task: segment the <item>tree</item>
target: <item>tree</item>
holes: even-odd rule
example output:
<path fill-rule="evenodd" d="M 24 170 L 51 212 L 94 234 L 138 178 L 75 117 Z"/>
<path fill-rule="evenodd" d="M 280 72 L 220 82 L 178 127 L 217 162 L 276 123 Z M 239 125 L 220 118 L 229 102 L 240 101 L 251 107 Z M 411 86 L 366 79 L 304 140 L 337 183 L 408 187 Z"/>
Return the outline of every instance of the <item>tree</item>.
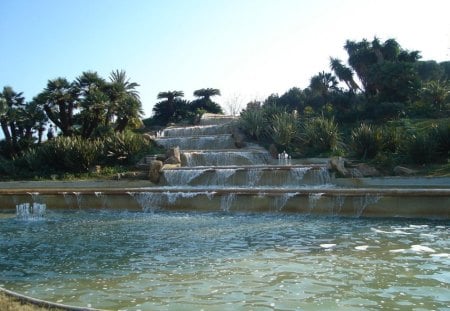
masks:
<path fill-rule="evenodd" d="M 11 86 L 5 86 L 0 96 L 0 124 L 5 137 L 6 142 L 8 146 L 10 155 L 13 155 L 17 153 L 19 136 L 18 129 L 18 123 L 23 116 L 20 111 L 23 109 L 24 103 L 25 98 L 22 96 L 22 92 L 16 93 Z"/>
<path fill-rule="evenodd" d="M 389 39 L 382 43 L 378 38 L 375 38 L 371 43 L 365 39 L 359 42 L 349 41 L 348 39 L 344 47 L 348 54 L 348 63 L 353 71 L 355 72 L 362 85 L 361 89 L 368 98 L 379 102 L 384 101 L 400 102 L 410 100 L 414 98 L 418 90 L 419 84 L 419 78 L 414 65 L 420 57 L 419 51 L 407 51 L 401 48 L 397 41 L 393 39 Z M 340 63 L 332 59 L 332 67 L 338 77 L 342 78 L 345 82 L 344 76 L 350 77 L 348 71 L 344 73 Z"/>
<path fill-rule="evenodd" d="M 128 125 L 133 124 L 135 125 L 139 123 L 140 117 L 143 115 L 142 104 L 140 100 L 139 92 L 135 89 L 140 85 L 135 82 L 130 82 L 129 78 L 127 78 L 125 70 L 115 70 L 110 75 L 110 81 L 108 89 L 108 93 L 110 101 L 106 117 L 106 122 L 109 122 L 115 115 L 117 119 L 115 131 L 122 132 Z"/>
<path fill-rule="evenodd" d="M 203 88 L 205 89 L 201 89 L 194 91 L 193 95 L 198 98 L 192 102 L 191 105 L 194 110 L 195 111 L 199 111 L 203 110 L 207 112 L 214 113 L 223 113 L 222 109 L 218 104 L 211 100 L 211 97 L 216 96 L 220 96 L 221 94 L 219 89 L 209 88 Z"/>
<path fill-rule="evenodd" d="M 68 82 L 67 79 L 59 77 L 53 80 L 49 80 L 46 87 L 43 92 L 39 95 L 41 104 L 48 117 L 61 131 L 64 136 L 72 136 L 74 133 L 73 124 L 74 126 L 74 109 L 75 111 L 78 96 L 77 91 L 73 83 Z"/>
<path fill-rule="evenodd" d="M 339 89 L 337 87 L 338 83 L 335 77 L 330 73 L 326 73 L 323 71 L 316 75 L 311 78 L 310 83 L 310 88 L 314 95 L 315 94 L 321 96 L 325 98 L 328 96 L 329 92 L 336 91 Z"/>
<path fill-rule="evenodd" d="M 98 126 L 105 123 L 107 111 L 108 111 L 109 99 L 107 92 L 107 82 L 95 72 L 91 72 L 83 72 L 82 75 L 77 78 L 74 83 L 77 90 L 80 112 L 77 116 L 77 122 L 81 125 L 80 130 L 81 137 L 89 138 Z"/>
<path fill-rule="evenodd" d="M 184 92 L 180 91 L 167 91 L 158 93 L 157 99 L 162 100 L 156 104 L 153 109 L 153 119 L 156 120 L 156 124 L 165 125 L 172 122 L 176 123 L 188 117 L 189 108 L 188 110 L 189 103 L 182 99 Z"/>
<path fill-rule="evenodd" d="M 348 88 L 351 92 L 355 92 L 359 89 L 360 89 L 358 85 L 356 83 L 353 77 L 353 71 L 349 68 L 346 66 L 342 64 L 341 60 L 340 60 L 336 58 L 330 58 L 330 66 L 333 71 L 339 80 L 344 82 L 347 86 Z"/>

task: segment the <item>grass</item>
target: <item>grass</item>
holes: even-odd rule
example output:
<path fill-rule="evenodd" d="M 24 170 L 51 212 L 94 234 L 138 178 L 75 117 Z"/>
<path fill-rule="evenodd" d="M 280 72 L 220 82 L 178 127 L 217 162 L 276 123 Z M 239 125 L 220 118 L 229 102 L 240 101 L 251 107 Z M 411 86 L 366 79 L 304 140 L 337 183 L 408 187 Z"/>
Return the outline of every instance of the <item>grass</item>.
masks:
<path fill-rule="evenodd" d="M 14 297 L 9 296 L 2 292 L 0 292 L 0 310 L 5 311 L 45 311 L 49 310 L 56 311 L 62 311 L 62 309 L 54 308 L 50 308 L 40 307 L 29 303 L 25 303 Z"/>

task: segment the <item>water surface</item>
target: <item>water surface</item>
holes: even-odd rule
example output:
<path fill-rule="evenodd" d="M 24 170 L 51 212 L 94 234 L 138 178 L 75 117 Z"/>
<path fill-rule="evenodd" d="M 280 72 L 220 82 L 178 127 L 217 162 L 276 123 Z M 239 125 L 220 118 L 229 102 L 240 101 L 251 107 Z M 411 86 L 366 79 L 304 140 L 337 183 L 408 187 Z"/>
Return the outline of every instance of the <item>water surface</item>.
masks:
<path fill-rule="evenodd" d="M 280 214 L 188 213 L 140 213 L 95 211 L 48 212 L 43 221 L 23 221 L 4 213 L 0 219 L 0 286 L 31 296 L 60 303 L 116 310 L 357 310 L 365 309 L 412 310 L 449 310 L 450 300 L 450 246 L 448 222 L 435 222 L 422 220 L 329 218 Z"/>

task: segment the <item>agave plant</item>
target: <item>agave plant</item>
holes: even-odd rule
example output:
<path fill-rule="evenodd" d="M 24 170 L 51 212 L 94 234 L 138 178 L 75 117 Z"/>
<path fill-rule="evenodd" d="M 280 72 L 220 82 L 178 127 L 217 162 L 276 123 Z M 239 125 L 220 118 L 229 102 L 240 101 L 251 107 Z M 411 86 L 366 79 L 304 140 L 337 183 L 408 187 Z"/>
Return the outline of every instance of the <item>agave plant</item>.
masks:
<path fill-rule="evenodd" d="M 240 116 L 240 126 L 248 135 L 254 139 L 259 140 L 265 134 L 267 126 L 267 121 L 265 118 L 263 109 L 249 109 L 242 112 Z"/>
<path fill-rule="evenodd" d="M 370 159 L 376 156 L 376 154 L 380 151 L 382 146 L 382 142 L 381 131 L 372 127 L 373 126 L 363 123 L 361 125 L 353 130 L 351 134 L 351 146 L 352 150 L 356 157 L 363 159 Z"/>
<path fill-rule="evenodd" d="M 292 144 L 299 134 L 299 125 L 297 117 L 295 113 L 282 112 L 282 113 L 275 114 L 272 118 L 272 121 L 270 129 L 270 135 L 273 141 L 277 144 L 282 146 L 287 149 L 290 149 Z"/>
<path fill-rule="evenodd" d="M 340 143 L 341 138 L 337 123 L 332 119 L 325 118 L 324 116 L 320 116 L 315 118 L 309 119 L 303 124 L 302 133 L 303 131 L 303 142 L 311 152 L 315 154 L 319 154 L 336 150 Z"/>

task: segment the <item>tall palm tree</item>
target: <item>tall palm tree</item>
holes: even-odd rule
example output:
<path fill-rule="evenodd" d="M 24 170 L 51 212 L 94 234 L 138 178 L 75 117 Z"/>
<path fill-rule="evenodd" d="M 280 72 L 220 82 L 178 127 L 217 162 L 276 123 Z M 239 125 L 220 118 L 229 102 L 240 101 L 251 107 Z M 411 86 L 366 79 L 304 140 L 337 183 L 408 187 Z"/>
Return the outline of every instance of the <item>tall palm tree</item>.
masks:
<path fill-rule="evenodd" d="M 106 116 L 109 100 L 107 92 L 107 82 L 95 72 L 91 72 L 83 72 L 81 76 L 76 79 L 75 86 L 77 88 L 79 95 L 78 101 L 79 101 L 80 114 L 78 115 L 81 126 L 81 133 L 82 137 L 86 138 L 90 137 L 93 132 L 99 125 L 104 123 Z"/>
<path fill-rule="evenodd" d="M 53 80 L 49 80 L 46 87 L 42 93 L 38 95 L 41 99 L 40 101 L 43 105 L 44 110 L 49 118 L 61 131 L 64 136 L 72 136 L 74 132 L 73 128 L 74 122 L 74 111 L 76 107 L 76 102 L 78 98 L 78 92 L 73 83 L 70 83 L 67 79 L 59 77 Z"/>
<path fill-rule="evenodd" d="M 16 93 L 11 86 L 5 86 L 0 96 L 0 124 L 5 137 L 5 139 L 10 149 L 11 154 L 15 154 L 18 140 L 18 133 L 17 124 L 21 116 L 20 111 L 24 106 L 24 102 L 25 98 L 22 96 L 22 92 Z"/>
<path fill-rule="evenodd" d="M 344 82 L 346 84 L 350 91 L 355 92 L 359 89 L 359 87 L 356 83 L 353 77 L 353 71 L 348 67 L 342 64 L 341 60 L 340 60 L 336 58 L 330 58 L 330 67 L 333 71 L 339 80 Z"/>
<path fill-rule="evenodd" d="M 329 92 L 338 90 L 337 85 L 339 84 L 338 83 L 335 76 L 334 76 L 330 73 L 325 73 L 324 71 L 320 72 L 311 78 L 310 83 L 310 88 L 312 92 L 325 98 L 328 96 Z"/>
<path fill-rule="evenodd" d="M 131 121 L 141 117 L 143 115 L 142 104 L 140 100 L 139 92 L 136 89 L 140 84 L 130 81 L 124 70 L 115 70 L 110 75 L 110 82 L 108 86 L 108 93 L 110 101 L 106 118 L 106 122 L 108 122 L 115 116 L 119 119 L 115 129 L 117 131 L 122 131 Z"/>

